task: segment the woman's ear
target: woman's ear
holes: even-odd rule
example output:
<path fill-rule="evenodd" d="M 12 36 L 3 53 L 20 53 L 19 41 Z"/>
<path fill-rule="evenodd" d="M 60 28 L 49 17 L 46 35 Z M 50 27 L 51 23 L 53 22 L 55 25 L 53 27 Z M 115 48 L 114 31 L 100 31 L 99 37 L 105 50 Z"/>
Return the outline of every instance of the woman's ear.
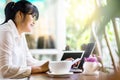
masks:
<path fill-rule="evenodd" d="M 15 19 L 16 24 L 21 24 L 23 22 L 24 16 L 22 12 L 20 11 L 19 10 L 16 14 Z"/>
<path fill-rule="evenodd" d="M 18 19 L 22 21 L 24 18 L 24 16 L 22 12 L 20 11 L 18 11 L 16 15 L 18 16 Z"/>

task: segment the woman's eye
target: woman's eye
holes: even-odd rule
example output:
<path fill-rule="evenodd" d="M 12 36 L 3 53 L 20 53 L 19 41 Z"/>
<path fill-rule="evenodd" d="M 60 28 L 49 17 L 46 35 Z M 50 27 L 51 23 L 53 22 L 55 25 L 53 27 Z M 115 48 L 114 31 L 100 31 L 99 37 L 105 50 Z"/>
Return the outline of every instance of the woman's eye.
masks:
<path fill-rule="evenodd" d="M 35 21 L 36 20 L 36 16 L 34 15 L 32 15 L 32 17 Z"/>
<path fill-rule="evenodd" d="M 36 15 L 32 15 L 33 19 L 35 16 Z"/>

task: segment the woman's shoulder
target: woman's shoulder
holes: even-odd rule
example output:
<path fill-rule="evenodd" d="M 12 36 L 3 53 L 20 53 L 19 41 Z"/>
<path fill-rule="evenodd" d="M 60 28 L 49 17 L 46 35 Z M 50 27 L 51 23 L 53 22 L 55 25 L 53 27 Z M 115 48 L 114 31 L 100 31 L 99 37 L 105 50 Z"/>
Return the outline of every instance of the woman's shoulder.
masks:
<path fill-rule="evenodd" d="M 0 25 L 0 31 L 11 31 L 11 29 L 8 23 L 3 23 L 5 24 Z"/>
<path fill-rule="evenodd" d="M 15 25 L 13 21 L 11 20 L 9 20 L 9 21 L 1 25 L 0 26 L 0 32 L 4 33 L 5 32 L 9 32 L 14 33 L 16 31 L 14 29 Z"/>
<path fill-rule="evenodd" d="M 13 32 L 8 23 L 3 23 L 5 24 L 0 25 L 0 34 L 1 38 L 3 35 L 4 37 L 9 35 L 9 36 L 13 34 Z"/>

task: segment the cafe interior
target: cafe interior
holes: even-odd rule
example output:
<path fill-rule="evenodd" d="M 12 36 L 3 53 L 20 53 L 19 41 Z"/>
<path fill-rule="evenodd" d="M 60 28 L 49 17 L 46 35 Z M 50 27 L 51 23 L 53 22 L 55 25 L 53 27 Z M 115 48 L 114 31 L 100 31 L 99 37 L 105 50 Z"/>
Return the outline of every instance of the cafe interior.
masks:
<path fill-rule="evenodd" d="M 26 33 L 26 38 L 29 49 L 33 57 L 41 61 L 47 61 L 45 60 L 52 61 L 59 61 L 63 55 L 63 51 L 85 51 L 86 46 L 90 43 L 96 43 L 95 48 L 93 52 L 92 52 L 90 56 L 94 56 L 98 58 L 99 56 L 100 60 L 101 61 L 99 61 L 102 66 L 99 70 L 101 74 L 106 75 L 110 74 L 110 77 L 113 76 L 111 79 L 112 80 L 120 79 L 116 73 L 120 73 L 119 71 L 120 59 L 120 17 L 119 19 L 120 13 L 120 4 L 119 6 L 120 1 L 118 0 L 27 0 L 29 1 L 37 7 L 39 11 L 39 18 L 35 25 L 33 32 L 29 33 Z M 84 79 L 76 78 L 75 76 L 83 73 L 75 73 L 76 75 L 74 75 L 75 78 L 71 77 L 72 75 L 71 76 L 67 78 L 62 77 L 62 79 L 56 78 L 53 77 L 55 76 L 45 78 L 43 74 L 38 77 L 33 75 L 30 79 L 31 80 L 104 80 L 94 76 L 94 78 L 89 76 L 87 77 L 81 77 Z M 1 24 L 4 20 L 4 8 L 7 3 L 11 1 L 20 1 L 18 0 L 0 0 L 1 5 L 0 6 L 0 22 Z"/>

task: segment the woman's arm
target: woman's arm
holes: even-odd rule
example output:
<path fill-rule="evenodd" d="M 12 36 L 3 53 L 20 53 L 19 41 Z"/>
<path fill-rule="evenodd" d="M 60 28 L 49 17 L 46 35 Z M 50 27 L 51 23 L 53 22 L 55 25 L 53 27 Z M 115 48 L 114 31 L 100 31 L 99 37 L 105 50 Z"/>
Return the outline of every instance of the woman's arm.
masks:
<path fill-rule="evenodd" d="M 28 66 L 32 66 L 31 74 L 32 73 L 39 73 L 48 71 L 48 66 L 49 62 L 47 61 L 40 61 L 36 59 L 34 59 L 29 50 L 27 44 L 25 36 L 24 37 L 24 41 L 25 43 L 24 44 L 26 51 L 27 56 L 26 54 L 27 58 L 27 64 Z"/>
<path fill-rule="evenodd" d="M 0 38 L 1 36 L 0 41 L 0 75 L 4 78 L 23 78 L 29 76 L 31 73 L 31 67 L 23 67 L 15 65 L 11 62 L 14 60 L 14 61 L 16 60 L 12 58 L 13 53 L 12 52 L 14 48 L 13 47 L 14 43 L 13 38 L 14 38 L 13 34 L 9 31 L 0 31 Z"/>

